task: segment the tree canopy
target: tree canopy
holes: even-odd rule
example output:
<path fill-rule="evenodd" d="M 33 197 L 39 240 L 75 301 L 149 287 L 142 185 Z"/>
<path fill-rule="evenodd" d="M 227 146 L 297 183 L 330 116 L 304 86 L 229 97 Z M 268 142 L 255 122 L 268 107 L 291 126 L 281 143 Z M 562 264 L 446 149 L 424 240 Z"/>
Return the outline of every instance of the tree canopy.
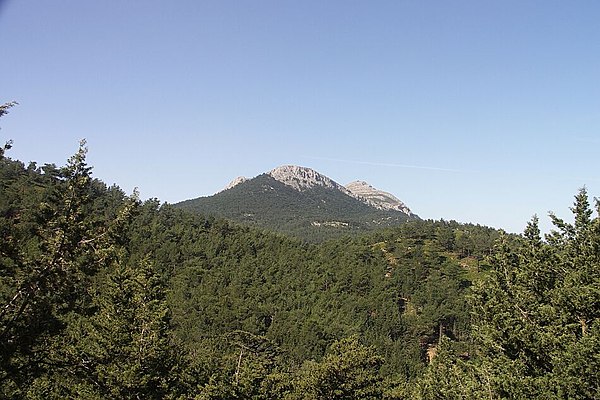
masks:
<path fill-rule="evenodd" d="M 575 197 L 575 202 L 572 208 L 574 223 L 568 223 L 551 214 L 556 229 L 542 239 L 536 216 L 528 225 L 522 237 L 515 241 L 505 237 L 500 237 L 490 262 L 491 268 L 474 287 L 471 299 L 472 311 L 476 316 L 472 328 L 475 347 L 471 358 L 466 362 L 455 355 L 449 342 L 444 345 L 444 356 L 431 365 L 418 393 L 424 398 L 450 392 L 465 398 L 556 398 L 587 399 L 600 397 L 600 295 L 600 203 L 596 200 L 596 218 L 590 207 L 586 190 L 582 189 Z"/>
<path fill-rule="evenodd" d="M 0 159 L 0 398 L 41 398 L 136 399 L 140 398 L 253 399 L 310 399 L 599 398 L 600 342 L 600 203 L 595 201 L 595 216 L 584 188 L 575 196 L 572 224 L 552 215 L 555 230 L 542 237 L 535 217 L 520 236 L 481 226 L 447 221 L 416 220 L 360 235 L 311 244 L 279 234 L 180 209 L 154 199 L 142 201 L 94 178 L 86 161 L 87 148 L 84 141 L 65 166 L 26 164 L 9 158 L 4 147 Z"/>

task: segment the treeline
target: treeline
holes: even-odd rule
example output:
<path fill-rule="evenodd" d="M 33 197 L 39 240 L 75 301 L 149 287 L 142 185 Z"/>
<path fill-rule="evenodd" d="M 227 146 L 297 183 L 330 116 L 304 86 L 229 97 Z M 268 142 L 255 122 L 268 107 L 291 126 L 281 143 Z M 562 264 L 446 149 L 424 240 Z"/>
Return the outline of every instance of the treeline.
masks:
<path fill-rule="evenodd" d="M 127 398 L 268 399 L 599 398 L 600 337 L 598 317 L 600 310 L 600 220 L 593 216 L 584 190 L 576 196 L 574 225 L 553 217 L 557 231 L 542 239 L 534 219 L 523 236 L 508 235 L 482 226 L 445 221 L 414 221 L 370 235 L 312 244 L 176 209 L 155 199 L 143 202 L 91 177 L 84 145 L 64 166 L 27 164 L 7 158 L 4 147 L 0 160 L 0 396 L 4 398 Z"/>

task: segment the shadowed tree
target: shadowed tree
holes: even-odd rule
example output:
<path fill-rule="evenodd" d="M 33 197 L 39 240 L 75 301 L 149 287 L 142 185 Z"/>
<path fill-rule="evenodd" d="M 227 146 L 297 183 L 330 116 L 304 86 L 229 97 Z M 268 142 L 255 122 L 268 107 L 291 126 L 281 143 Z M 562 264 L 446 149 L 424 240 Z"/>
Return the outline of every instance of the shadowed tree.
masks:
<path fill-rule="evenodd" d="M 302 367 L 295 382 L 294 394 L 293 398 L 298 399 L 381 399 L 383 395 L 382 380 L 379 374 L 379 369 L 384 360 L 376 354 L 373 348 L 360 344 L 357 337 L 353 336 L 333 343 L 328 352 L 321 362 L 308 361 Z"/>

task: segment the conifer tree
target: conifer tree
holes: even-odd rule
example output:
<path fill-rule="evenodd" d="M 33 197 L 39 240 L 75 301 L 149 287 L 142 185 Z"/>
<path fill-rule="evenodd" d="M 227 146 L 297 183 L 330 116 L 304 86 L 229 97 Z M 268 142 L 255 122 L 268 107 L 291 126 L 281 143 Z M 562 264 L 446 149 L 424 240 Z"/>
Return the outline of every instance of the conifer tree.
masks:
<path fill-rule="evenodd" d="M 10 398 L 167 398 L 173 391 L 176 375 L 168 373 L 174 365 L 169 339 L 169 316 L 162 282 L 147 261 L 129 264 L 126 252 L 127 226 L 139 202 L 135 195 L 130 199 L 118 198 L 110 204 L 121 209 L 109 209 L 101 198 L 108 192 L 104 187 L 91 179 L 91 169 L 86 163 L 86 147 L 83 141 L 78 151 L 62 169 L 46 166 L 43 175 L 34 170 L 32 185 L 27 185 L 30 171 L 18 170 L 3 181 L 7 185 L 5 193 L 19 193 L 5 202 L 0 202 L 5 217 L 0 227 L 3 233 L 0 260 L 0 396 Z M 2 173 L 13 167 L 14 161 L 2 159 Z M 102 203 L 102 212 L 97 213 L 97 200 Z"/>
<path fill-rule="evenodd" d="M 299 372 L 295 384 L 293 399 L 310 399 L 314 400 L 327 399 L 381 399 L 383 395 L 382 379 L 378 372 L 384 359 L 377 355 L 372 347 L 365 346 L 360 343 L 356 335 L 333 343 L 328 353 L 321 362 L 307 361 Z"/>
<path fill-rule="evenodd" d="M 0 106 L 0 118 L 9 112 L 8 110 L 18 104 L 17 102 L 13 101 L 11 102 L 5 103 L 1 105 Z M 1 160 L 4 156 L 5 152 L 11 148 L 12 146 L 12 140 L 11 142 L 10 140 L 6 142 L 4 146 L 0 147 L 0 158 Z"/>
<path fill-rule="evenodd" d="M 90 205 L 90 170 L 85 161 L 86 149 L 83 141 L 78 152 L 71 158 L 66 166 L 48 178 L 36 180 L 34 188 L 22 187 L 26 181 L 15 177 L 7 189 L 24 191 L 10 204 L 2 238 L 1 270 L 0 347 L 0 386 L 6 395 L 15 396 L 49 368 L 47 364 L 52 341 L 61 334 L 65 326 L 64 316 L 85 306 L 81 301 L 88 279 L 96 270 L 105 254 L 102 253 L 103 230 L 94 224 L 86 210 Z M 37 191 L 41 192 L 40 203 L 29 204 L 25 198 L 29 196 L 35 198 Z M 3 168 L 10 164 L 9 160 L 4 160 Z"/>
<path fill-rule="evenodd" d="M 98 311 L 88 320 L 84 320 L 77 331 L 70 332 L 76 339 L 72 355 L 85 359 L 88 367 L 81 370 L 79 378 L 103 398 L 111 399 L 160 399 L 167 398 L 174 389 L 173 381 L 177 378 L 175 370 L 177 363 L 176 355 L 172 347 L 169 331 L 169 312 L 166 303 L 164 286 L 149 261 L 146 260 L 138 265 L 115 264 L 105 273 L 96 289 L 95 304 Z"/>

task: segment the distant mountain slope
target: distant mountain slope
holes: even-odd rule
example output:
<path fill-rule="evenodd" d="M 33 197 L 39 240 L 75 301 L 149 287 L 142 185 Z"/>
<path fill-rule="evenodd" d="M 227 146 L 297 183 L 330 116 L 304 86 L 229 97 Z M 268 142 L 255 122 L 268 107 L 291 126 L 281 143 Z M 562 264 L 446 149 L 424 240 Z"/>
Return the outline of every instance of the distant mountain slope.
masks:
<path fill-rule="evenodd" d="M 388 194 L 405 208 L 382 207 L 375 198 L 364 192 L 358 195 L 329 178 L 309 168 L 286 165 L 251 179 L 237 178 L 228 185 L 226 189 L 212 196 L 193 199 L 176 204 L 177 207 L 205 214 L 218 216 L 313 240 L 360 232 L 382 226 L 392 226 L 417 217 L 396 198 Z"/>

